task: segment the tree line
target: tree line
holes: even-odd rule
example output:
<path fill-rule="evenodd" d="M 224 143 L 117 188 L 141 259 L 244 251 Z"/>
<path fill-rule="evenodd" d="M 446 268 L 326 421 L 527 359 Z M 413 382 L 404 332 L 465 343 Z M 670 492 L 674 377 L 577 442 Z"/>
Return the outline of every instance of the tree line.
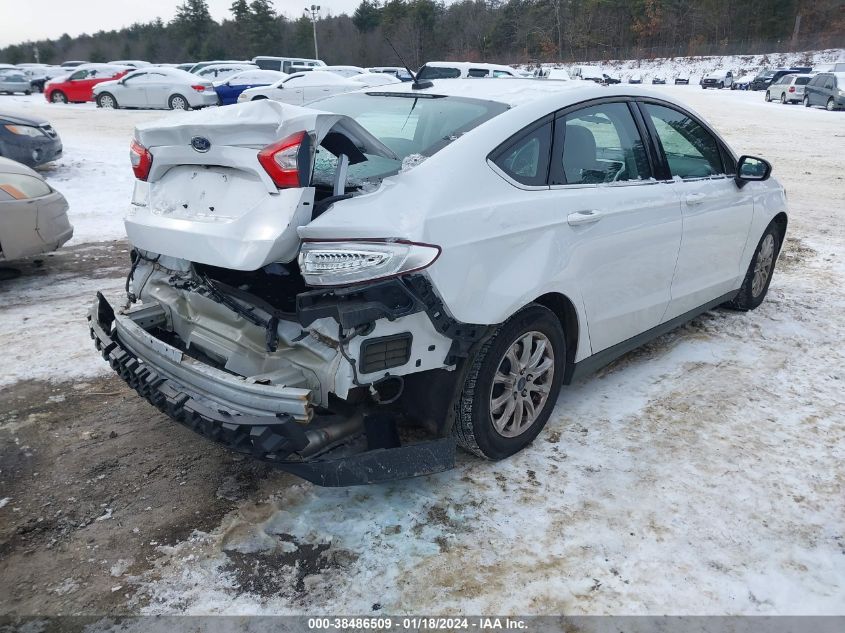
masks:
<path fill-rule="evenodd" d="M 460 0 L 447 4 L 440 0 L 362 0 L 352 15 L 324 15 L 316 23 L 320 58 L 330 64 L 400 65 L 389 41 L 412 69 L 432 59 L 501 62 L 505 63 L 554 62 L 728 54 L 749 54 L 845 47 L 845 11 L 841 0 L 591 0 Z M 75 58 L 94 62 L 118 59 L 142 59 L 153 62 L 182 62 L 206 59 L 249 59 L 256 55 L 314 57 L 311 17 L 304 15 L 294 20 L 278 13 L 270 0 L 234 0 L 228 18 L 219 23 L 212 18 L 205 0 L 184 0 L 169 23 L 159 19 L 115 30 L 17 44 L 0 49 L 0 63 L 34 62 L 56 63 Z"/>

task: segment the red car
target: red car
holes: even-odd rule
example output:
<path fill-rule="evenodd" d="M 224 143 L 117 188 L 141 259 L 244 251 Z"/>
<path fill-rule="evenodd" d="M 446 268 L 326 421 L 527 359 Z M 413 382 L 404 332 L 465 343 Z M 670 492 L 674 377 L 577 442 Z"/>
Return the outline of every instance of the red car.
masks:
<path fill-rule="evenodd" d="M 121 78 L 134 68 L 107 64 L 86 64 L 71 70 L 70 74 L 57 77 L 47 82 L 44 87 L 44 95 L 48 102 L 59 103 L 94 101 L 92 90 L 95 85 L 102 82 Z"/>

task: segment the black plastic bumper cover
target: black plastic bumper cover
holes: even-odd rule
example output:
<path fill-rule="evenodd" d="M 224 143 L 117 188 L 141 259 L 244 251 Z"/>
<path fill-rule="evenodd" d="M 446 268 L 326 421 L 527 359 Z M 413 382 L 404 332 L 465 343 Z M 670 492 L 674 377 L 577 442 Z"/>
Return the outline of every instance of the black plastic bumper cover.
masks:
<path fill-rule="evenodd" d="M 196 432 L 233 450 L 249 454 L 317 485 L 330 487 L 368 484 L 441 472 L 455 467 L 455 444 L 452 438 L 443 438 L 392 448 L 378 448 L 338 458 L 285 459 L 308 444 L 303 425 L 286 415 L 273 416 L 234 415 L 211 408 L 185 393 L 177 383 L 156 373 L 154 369 L 139 360 L 123 347 L 113 331 L 114 312 L 106 299 L 99 293 L 88 315 L 90 333 L 96 347 L 115 372 L 140 395 L 174 420 Z"/>

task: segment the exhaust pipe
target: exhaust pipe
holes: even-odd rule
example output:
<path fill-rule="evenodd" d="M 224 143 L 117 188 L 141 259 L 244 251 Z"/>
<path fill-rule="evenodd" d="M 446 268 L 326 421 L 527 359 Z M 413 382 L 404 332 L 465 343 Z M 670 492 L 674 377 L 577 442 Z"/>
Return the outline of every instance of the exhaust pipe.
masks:
<path fill-rule="evenodd" d="M 346 417 L 335 423 L 316 428 L 310 428 L 304 432 L 309 442 L 299 453 L 304 457 L 312 457 L 346 439 L 364 430 L 363 414 L 356 414 L 350 417 Z"/>

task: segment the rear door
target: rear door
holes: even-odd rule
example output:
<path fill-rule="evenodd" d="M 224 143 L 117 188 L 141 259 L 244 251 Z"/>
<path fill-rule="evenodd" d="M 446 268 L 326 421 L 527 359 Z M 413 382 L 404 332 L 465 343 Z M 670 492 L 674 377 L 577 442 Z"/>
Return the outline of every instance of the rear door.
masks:
<path fill-rule="evenodd" d="M 161 72 L 150 71 L 145 75 L 144 88 L 144 98 L 146 107 L 162 108 L 168 107 L 168 101 L 169 97 L 174 90 L 174 80 Z M 186 87 L 181 87 L 175 91 L 182 92 L 186 92 Z"/>
<path fill-rule="evenodd" d="M 145 107 L 147 104 L 144 86 L 147 75 L 147 73 L 137 73 L 124 79 L 124 83 L 120 86 L 116 86 L 114 95 L 120 107 Z"/>
<path fill-rule="evenodd" d="M 743 272 L 740 267 L 753 216 L 753 186 L 738 188 L 733 178 L 734 169 L 733 160 L 712 132 L 700 121 L 677 106 L 655 102 L 642 102 L 640 106 L 647 125 L 657 140 L 657 150 L 664 155 L 663 178 L 670 178 L 665 185 L 675 191 L 681 199 L 683 215 L 683 239 L 671 288 L 671 301 L 663 320 L 669 320 L 714 300 L 739 287 Z"/>
<path fill-rule="evenodd" d="M 672 278 L 680 247 L 682 229 L 680 204 L 675 191 L 651 178 L 653 170 L 644 139 L 644 128 L 635 121 L 640 117 L 628 102 L 610 100 L 562 112 L 555 120 L 555 138 L 551 156 L 550 179 L 551 193 L 574 241 L 570 262 L 581 284 L 593 354 L 659 325 L 669 303 Z"/>

